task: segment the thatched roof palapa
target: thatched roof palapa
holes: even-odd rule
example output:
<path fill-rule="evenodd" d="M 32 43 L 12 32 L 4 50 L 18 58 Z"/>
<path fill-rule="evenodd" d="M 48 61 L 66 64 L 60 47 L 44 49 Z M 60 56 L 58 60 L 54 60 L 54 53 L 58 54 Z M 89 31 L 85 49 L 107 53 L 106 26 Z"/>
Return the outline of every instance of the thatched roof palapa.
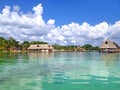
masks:
<path fill-rule="evenodd" d="M 108 39 L 106 40 L 102 43 L 100 47 L 102 49 L 106 49 L 104 48 L 109 49 L 116 49 L 120 47 L 117 45 L 118 44 Z"/>
<path fill-rule="evenodd" d="M 46 44 L 36 44 L 34 45 L 30 45 L 28 48 L 28 50 L 33 50 L 37 49 L 42 50 L 51 50 L 49 49 L 53 50 L 53 49 L 52 45 Z"/>

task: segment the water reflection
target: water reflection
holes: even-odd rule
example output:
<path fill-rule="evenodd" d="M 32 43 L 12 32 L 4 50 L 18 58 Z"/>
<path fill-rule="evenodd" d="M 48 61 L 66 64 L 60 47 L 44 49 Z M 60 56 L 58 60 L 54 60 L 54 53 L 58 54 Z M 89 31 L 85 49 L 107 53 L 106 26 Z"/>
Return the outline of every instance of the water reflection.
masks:
<path fill-rule="evenodd" d="M 3 52 L 1 52 L 0 55 L 0 63 L 16 63 L 18 61 L 15 59 L 18 59 L 19 55 L 15 53 Z"/>
<path fill-rule="evenodd" d="M 113 63 L 117 62 L 115 61 L 120 59 L 118 59 L 119 57 L 119 53 L 104 53 L 100 54 L 100 59 L 106 62 L 106 66 L 110 66 L 115 64 Z"/>
<path fill-rule="evenodd" d="M 13 88 L 11 90 L 59 90 L 81 90 L 81 88 L 85 90 L 92 89 L 96 88 L 96 90 L 108 90 L 104 87 L 105 88 L 98 88 L 105 84 L 109 86 L 110 85 L 115 86 L 113 87 L 118 88 L 115 90 L 119 90 L 120 86 L 119 87 L 120 81 L 120 59 L 119 54 L 101 54 L 94 52 L 86 52 L 82 53 L 70 52 L 57 52 L 53 53 L 28 53 L 20 54 L 22 53 L 14 54 L 12 58 L 10 54 L 4 55 L 2 55 L 0 59 L 7 60 L 12 59 L 10 60 L 15 61 L 17 62 L 13 64 L 3 63 L 5 64 L 0 64 L 0 89 L 3 90 L 10 90 L 9 88 Z M 112 65 L 109 68 L 108 65 Z M 87 83 L 88 87 L 85 87 Z M 110 89 L 112 88 L 108 89 L 111 90 L 114 88 Z"/>
<path fill-rule="evenodd" d="M 47 60 L 53 57 L 54 53 L 15 53 L 3 52 L 1 53 L 0 54 L 0 63 L 16 63 L 21 62 L 26 63 L 35 61 L 33 62 L 37 61 L 42 60 Z"/>
<path fill-rule="evenodd" d="M 29 60 L 44 59 L 45 60 L 51 58 L 49 57 L 53 57 L 54 53 L 36 53 L 32 52 L 34 53 L 28 53 Z"/>

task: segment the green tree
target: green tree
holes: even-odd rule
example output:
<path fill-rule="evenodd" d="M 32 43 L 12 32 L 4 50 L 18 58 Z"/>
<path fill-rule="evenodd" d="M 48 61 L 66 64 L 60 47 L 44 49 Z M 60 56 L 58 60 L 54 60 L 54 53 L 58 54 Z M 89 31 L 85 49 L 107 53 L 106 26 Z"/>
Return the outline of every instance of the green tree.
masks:
<path fill-rule="evenodd" d="M 89 44 L 86 44 L 81 47 L 84 48 L 86 50 L 92 50 L 93 48 L 93 46 Z"/>
<path fill-rule="evenodd" d="M 31 44 L 27 41 L 24 41 L 22 44 L 22 48 L 23 50 L 27 50 L 27 49 L 30 45 Z"/>
<path fill-rule="evenodd" d="M 84 48 L 86 50 L 98 50 L 100 48 L 97 46 L 93 46 L 89 44 L 86 44 L 81 47 Z"/>
<path fill-rule="evenodd" d="M 97 46 L 93 47 L 93 50 L 99 50 L 99 48 L 100 47 Z"/>
<path fill-rule="evenodd" d="M 9 37 L 8 42 L 9 47 L 8 45 L 8 47 L 13 50 L 13 49 L 17 49 L 19 47 L 18 43 L 20 43 L 13 38 L 14 37 Z"/>
<path fill-rule="evenodd" d="M 5 38 L 1 37 L 0 38 L 0 50 L 5 50 L 6 49 L 7 41 Z"/>
<path fill-rule="evenodd" d="M 30 44 L 49 44 L 47 42 L 39 41 L 34 41 L 30 42 Z"/>

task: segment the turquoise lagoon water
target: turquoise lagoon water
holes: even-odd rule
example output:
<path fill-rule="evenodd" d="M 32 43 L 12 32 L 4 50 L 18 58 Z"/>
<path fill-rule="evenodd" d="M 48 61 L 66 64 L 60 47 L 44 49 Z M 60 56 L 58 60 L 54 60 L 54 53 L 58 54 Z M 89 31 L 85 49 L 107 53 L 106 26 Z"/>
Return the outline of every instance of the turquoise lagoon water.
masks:
<path fill-rule="evenodd" d="M 120 54 L 118 53 L 112 53 L 110 54 L 94 52 L 55 52 L 53 53 L 28 53 L 6 54 L 0 54 L 0 90 L 120 90 Z"/>

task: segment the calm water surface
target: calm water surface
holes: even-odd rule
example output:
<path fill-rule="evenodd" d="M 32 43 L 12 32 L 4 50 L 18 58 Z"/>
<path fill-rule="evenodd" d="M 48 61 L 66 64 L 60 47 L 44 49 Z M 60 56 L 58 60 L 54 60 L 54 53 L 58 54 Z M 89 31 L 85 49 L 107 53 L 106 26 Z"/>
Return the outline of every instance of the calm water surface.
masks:
<path fill-rule="evenodd" d="M 120 55 L 119 53 L 109 54 L 100 54 L 97 52 L 56 52 L 52 53 L 25 53 L 11 54 L 1 53 L 0 56 L 0 90 L 120 90 Z"/>

